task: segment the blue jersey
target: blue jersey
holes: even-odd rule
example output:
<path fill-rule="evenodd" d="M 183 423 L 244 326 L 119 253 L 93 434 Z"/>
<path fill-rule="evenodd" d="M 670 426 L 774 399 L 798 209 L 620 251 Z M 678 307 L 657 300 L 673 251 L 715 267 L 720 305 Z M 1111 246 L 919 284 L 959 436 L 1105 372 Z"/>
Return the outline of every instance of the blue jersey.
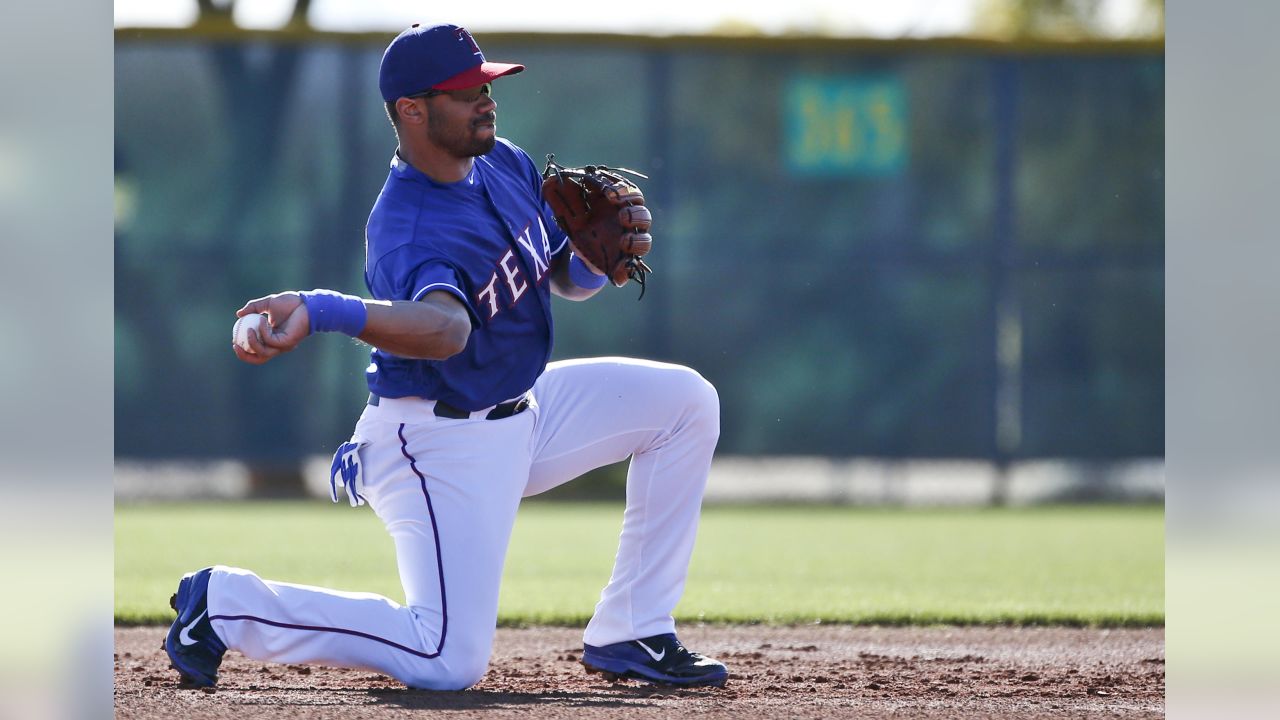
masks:
<path fill-rule="evenodd" d="M 517 396 L 532 387 L 549 359 L 552 346 L 552 323 L 549 274 L 552 260 L 570 247 L 540 195 L 541 177 L 530 156 L 501 137 L 490 152 L 476 158 L 470 173 L 458 183 L 440 183 L 432 180 L 397 155 L 392 161 L 389 176 L 370 214 L 366 230 L 365 281 L 375 299 L 416 301 L 435 290 L 453 294 L 469 310 L 473 328 L 464 351 L 443 361 L 406 359 L 375 348 L 366 374 L 370 391 L 384 397 L 421 396 L 473 412 Z"/>

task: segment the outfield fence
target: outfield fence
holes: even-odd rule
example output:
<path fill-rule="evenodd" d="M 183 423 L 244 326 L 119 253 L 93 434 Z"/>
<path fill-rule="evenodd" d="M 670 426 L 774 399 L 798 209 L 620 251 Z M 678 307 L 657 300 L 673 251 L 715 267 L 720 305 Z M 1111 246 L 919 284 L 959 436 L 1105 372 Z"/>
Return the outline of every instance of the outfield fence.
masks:
<path fill-rule="evenodd" d="M 657 241 L 650 287 L 640 304 L 634 288 L 557 309 L 555 358 L 628 354 L 689 364 L 717 384 L 723 409 L 721 452 L 728 456 L 985 462 L 1001 469 L 1056 458 L 1107 464 L 1164 456 L 1163 266 L 1164 69 L 1162 44 L 1008 46 L 976 43 L 498 35 L 479 38 L 490 58 L 524 61 L 529 70 L 496 85 L 500 130 L 539 158 L 552 151 L 562 163 L 603 162 L 645 170 Z M 238 363 L 227 346 L 233 311 L 246 299 L 286 288 L 328 287 L 362 293 L 363 225 L 395 145 L 374 83 L 385 36 L 208 35 L 121 30 L 116 36 L 116 452 L 123 461 L 248 462 L 267 474 L 325 455 L 346 438 L 364 403 L 366 350 L 353 341 L 328 337 L 261 369 Z"/>

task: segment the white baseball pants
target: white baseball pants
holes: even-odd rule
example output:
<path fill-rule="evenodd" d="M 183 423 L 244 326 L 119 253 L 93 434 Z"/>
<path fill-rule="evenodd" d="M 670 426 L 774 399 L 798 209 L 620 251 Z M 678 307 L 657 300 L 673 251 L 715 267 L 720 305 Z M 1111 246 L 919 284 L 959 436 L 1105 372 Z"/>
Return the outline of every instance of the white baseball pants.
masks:
<path fill-rule="evenodd" d="M 476 683 L 486 672 L 496 625 L 499 587 L 507 545 L 521 498 L 544 492 L 591 470 L 632 456 L 627 479 L 626 506 L 614 570 L 583 636 L 586 643 L 599 646 L 674 631 L 672 612 L 683 592 L 710 463 L 719 432 L 719 402 L 714 388 L 695 371 L 679 366 L 621 357 L 552 362 L 533 387 L 533 406 L 503 420 L 438 418 L 427 400 L 384 399 L 364 411 L 353 436 L 369 443 L 360 450 L 366 499 L 394 539 L 406 604 L 373 594 L 344 592 L 262 579 L 247 570 L 217 566 L 210 580 L 208 600 L 211 624 L 228 647 L 254 659 L 284 663 L 315 663 L 377 670 L 419 689 L 463 689 Z"/>

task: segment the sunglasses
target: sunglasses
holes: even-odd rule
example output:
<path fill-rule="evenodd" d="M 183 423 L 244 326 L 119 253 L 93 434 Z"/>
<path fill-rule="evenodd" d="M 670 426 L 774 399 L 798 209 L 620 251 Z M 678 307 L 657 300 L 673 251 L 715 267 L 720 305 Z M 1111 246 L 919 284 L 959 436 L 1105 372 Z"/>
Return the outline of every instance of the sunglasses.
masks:
<path fill-rule="evenodd" d="M 474 90 L 462 91 L 464 90 L 444 90 L 430 89 L 417 93 L 404 96 L 408 98 L 431 98 L 440 95 L 446 95 L 459 102 L 468 103 L 473 103 L 477 101 L 482 97 L 487 97 L 492 95 L 492 83 L 485 83 Z"/>

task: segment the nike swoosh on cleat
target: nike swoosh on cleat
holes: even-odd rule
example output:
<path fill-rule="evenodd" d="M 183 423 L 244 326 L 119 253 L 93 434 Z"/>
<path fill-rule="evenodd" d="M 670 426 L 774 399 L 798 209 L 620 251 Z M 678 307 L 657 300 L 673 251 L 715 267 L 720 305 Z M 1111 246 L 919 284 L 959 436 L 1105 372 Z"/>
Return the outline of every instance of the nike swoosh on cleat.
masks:
<path fill-rule="evenodd" d="M 179 632 L 179 640 L 182 645 L 187 646 L 195 644 L 198 641 L 191 639 L 189 633 L 200 620 L 208 612 L 207 607 L 201 614 L 194 619 Z"/>
<path fill-rule="evenodd" d="M 633 641 L 638 645 L 656 662 L 661 661 L 665 656 L 666 649 L 664 647 L 660 653 L 656 653 L 642 642 L 638 640 Z"/>

